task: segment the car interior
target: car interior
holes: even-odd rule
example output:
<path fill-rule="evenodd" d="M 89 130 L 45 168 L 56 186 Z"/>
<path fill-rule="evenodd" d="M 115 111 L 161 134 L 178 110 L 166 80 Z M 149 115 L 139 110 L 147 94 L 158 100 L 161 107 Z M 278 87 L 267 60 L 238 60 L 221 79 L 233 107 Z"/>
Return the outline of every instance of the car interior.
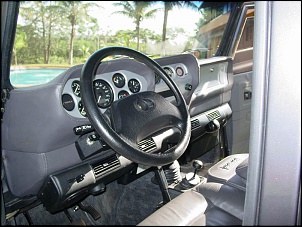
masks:
<path fill-rule="evenodd" d="M 112 46 L 102 48 L 90 55 L 85 63 L 72 66 L 47 83 L 30 87 L 14 88 L 7 79 L 1 79 L 7 90 L 2 87 L 2 101 L 6 90 L 9 96 L 6 100 L 1 124 L 2 185 L 3 199 L 1 224 L 8 225 L 157 225 L 248 225 L 247 201 L 253 201 L 248 193 L 254 175 L 260 168 L 254 168 L 257 157 L 252 155 L 251 136 L 255 136 L 250 129 L 252 104 L 254 98 L 255 52 L 255 33 L 261 31 L 261 26 L 254 23 L 255 12 L 264 5 L 253 2 L 237 2 L 231 12 L 229 21 L 216 55 L 206 59 L 197 59 L 192 53 L 184 53 L 153 59 L 138 51 L 126 47 Z M 13 44 L 5 35 L 16 30 L 16 19 L 8 17 L 5 22 L 1 20 L 1 43 L 10 43 L 1 51 L 10 50 Z M 7 15 L 18 15 L 19 2 L 1 2 L 1 10 Z M 295 224 L 301 223 L 301 217 L 298 211 L 295 215 Z M 110 60 L 103 60 L 116 54 L 124 57 Z M 2 36 L 3 22 L 9 25 Z M 252 39 L 245 39 L 252 32 Z M 8 68 L 2 70 L 2 78 Z"/>

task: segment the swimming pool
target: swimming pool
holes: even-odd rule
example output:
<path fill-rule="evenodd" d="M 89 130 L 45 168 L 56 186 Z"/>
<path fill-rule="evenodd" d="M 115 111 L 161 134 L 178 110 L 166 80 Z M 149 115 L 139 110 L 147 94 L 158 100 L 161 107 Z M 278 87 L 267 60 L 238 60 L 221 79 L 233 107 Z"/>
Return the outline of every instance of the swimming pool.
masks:
<path fill-rule="evenodd" d="M 13 86 L 20 87 L 29 86 L 47 83 L 48 82 L 57 76 L 62 72 L 68 70 L 65 68 L 40 68 L 38 69 L 12 69 L 10 72 L 10 80 Z"/>

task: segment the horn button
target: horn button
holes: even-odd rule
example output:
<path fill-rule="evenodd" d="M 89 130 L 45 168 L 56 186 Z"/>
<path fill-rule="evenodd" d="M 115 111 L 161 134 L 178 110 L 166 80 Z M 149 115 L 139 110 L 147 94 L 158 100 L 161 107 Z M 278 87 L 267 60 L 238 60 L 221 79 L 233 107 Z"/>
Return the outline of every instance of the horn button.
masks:
<path fill-rule="evenodd" d="M 155 104 L 153 100 L 146 98 L 142 98 L 141 100 L 141 98 L 137 100 L 134 104 L 136 109 L 140 110 L 141 111 L 149 111 L 155 108 Z"/>

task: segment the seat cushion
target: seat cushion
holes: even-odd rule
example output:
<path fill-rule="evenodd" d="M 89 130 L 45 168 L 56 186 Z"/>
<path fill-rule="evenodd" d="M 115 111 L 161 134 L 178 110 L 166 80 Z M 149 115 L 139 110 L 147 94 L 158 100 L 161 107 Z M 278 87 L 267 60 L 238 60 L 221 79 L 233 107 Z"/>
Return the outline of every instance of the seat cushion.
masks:
<path fill-rule="evenodd" d="M 212 205 L 213 206 L 220 209 L 225 212 L 233 216 L 237 219 L 242 221 L 243 219 L 244 208 L 245 198 L 245 191 L 239 189 L 225 184 L 216 183 L 212 182 L 208 182 L 200 185 L 196 187 L 196 191 L 203 195 L 206 198 L 208 205 L 206 212 L 207 213 L 209 209 L 212 209 Z"/>
<path fill-rule="evenodd" d="M 244 198 L 243 191 L 218 183 L 204 183 L 202 187 L 198 187 L 199 192 L 191 190 L 183 193 L 162 207 L 138 224 L 140 226 L 206 226 L 229 225 L 242 225 Z M 239 190 L 239 196 L 236 190 Z"/>
<path fill-rule="evenodd" d="M 206 222 L 204 213 L 208 205 L 206 199 L 200 194 L 196 192 L 192 191 L 188 191 L 183 193 L 172 200 L 156 211 L 144 220 L 137 225 L 142 226 L 189 226 L 198 225 L 205 226 Z"/>

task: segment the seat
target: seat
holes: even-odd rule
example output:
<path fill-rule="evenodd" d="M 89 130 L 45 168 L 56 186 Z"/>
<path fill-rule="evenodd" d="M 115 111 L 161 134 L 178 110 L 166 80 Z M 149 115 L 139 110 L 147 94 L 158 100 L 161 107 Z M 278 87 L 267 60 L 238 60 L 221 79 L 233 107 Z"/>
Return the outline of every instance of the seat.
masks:
<path fill-rule="evenodd" d="M 208 172 L 208 181 L 199 185 L 191 190 L 186 191 L 169 202 L 138 224 L 140 226 L 192 226 L 199 225 L 206 226 L 229 225 L 242 225 L 245 197 L 245 187 L 248 165 L 248 154 L 237 154 L 235 155 L 231 155 L 220 161 L 210 168 Z"/>
<path fill-rule="evenodd" d="M 208 170 L 207 177 L 207 182 L 215 182 L 230 185 L 230 186 L 238 188 L 245 191 L 246 187 L 246 183 L 248 166 L 248 160 L 249 154 L 247 153 L 243 153 L 245 154 L 236 154 L 228 156 L 220 161 L 214 165 Z"/>

